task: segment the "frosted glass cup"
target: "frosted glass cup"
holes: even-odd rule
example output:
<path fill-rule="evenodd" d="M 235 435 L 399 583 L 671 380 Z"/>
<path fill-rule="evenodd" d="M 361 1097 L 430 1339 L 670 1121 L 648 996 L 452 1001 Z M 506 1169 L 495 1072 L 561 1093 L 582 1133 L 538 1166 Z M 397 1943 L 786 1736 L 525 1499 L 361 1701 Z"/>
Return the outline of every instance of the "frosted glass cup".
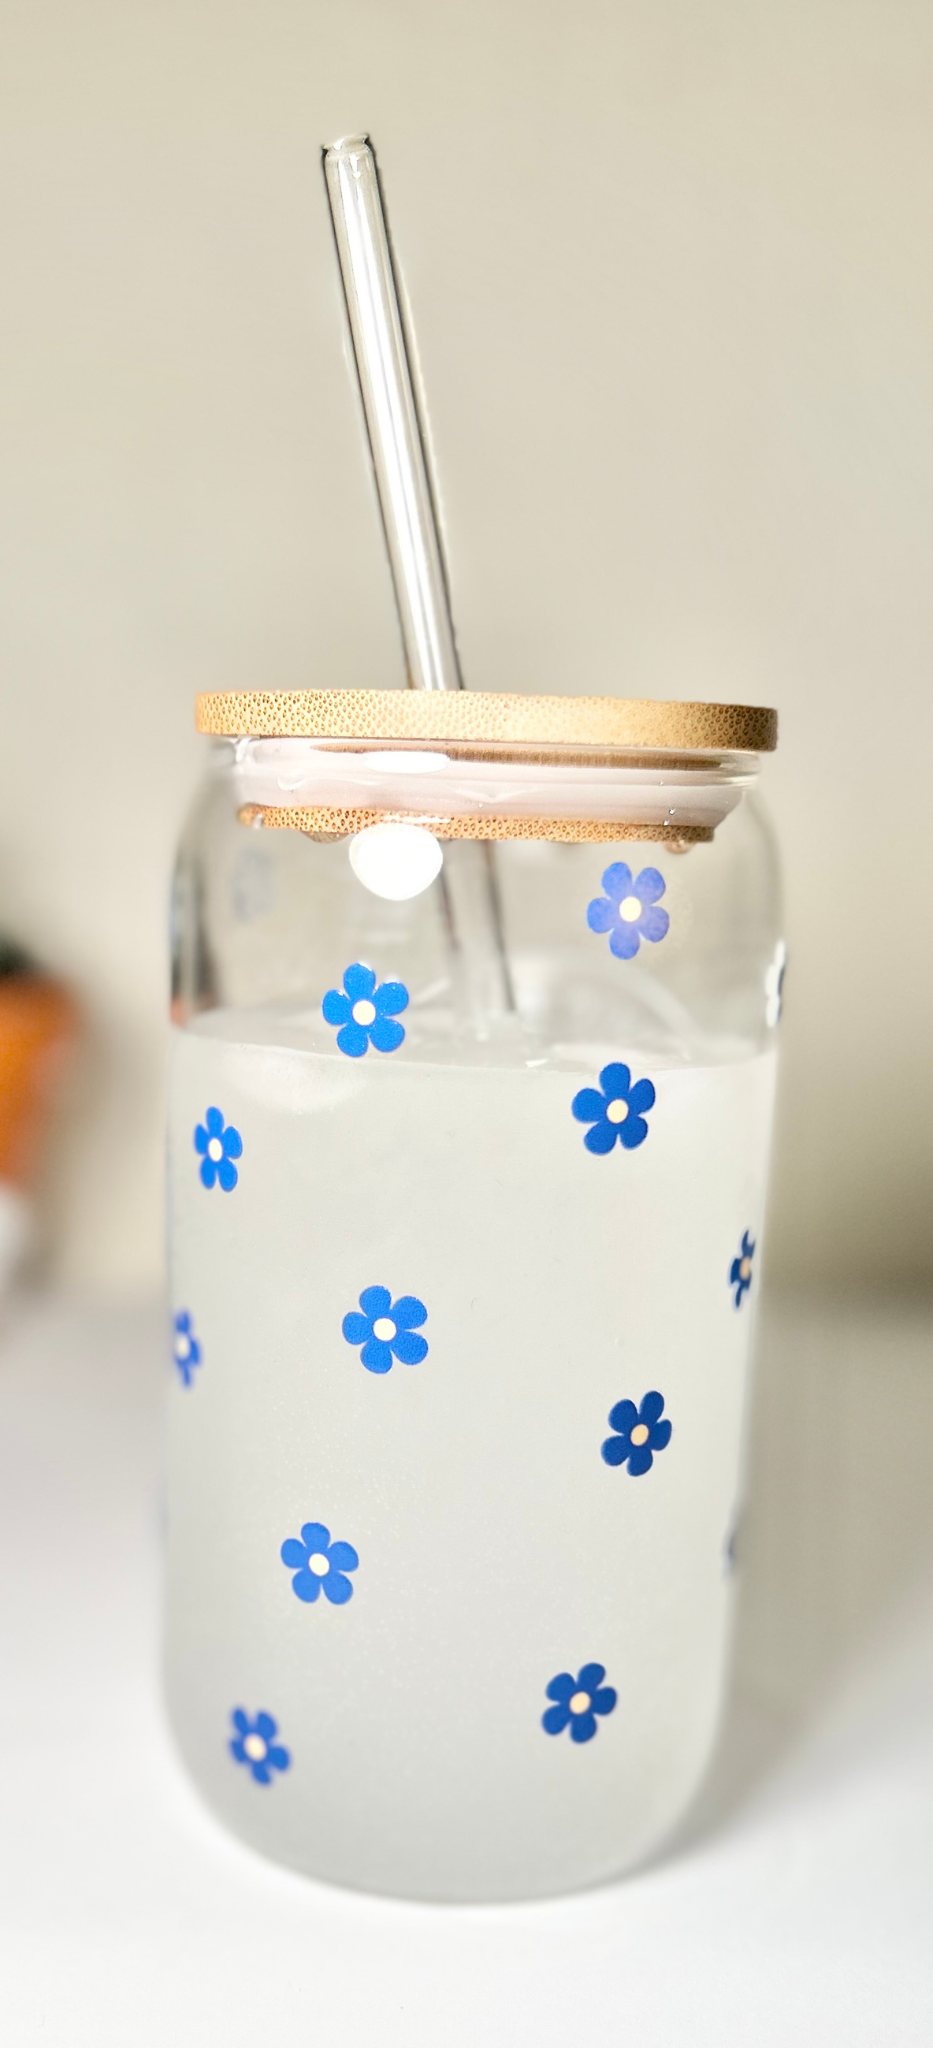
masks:
<path fill-rule="evenodd" d="M 172 1315 L 166 1657 L 170 1715 L 184 1760 L 215 1813 L 266 1855 L 342 1885 L 442 1901 L 526 1898 L 597 1882 L 644 1858 L 682 1817 L 704 1773 L 723 1691 L 751 1329 L 757 1293 L 784 952 L 775 853 L 753 790 L 760 754 L 775 745 L 774 714 L 745 707 L 337 690 L 201 698 L 198 721 L 213 736 L 207 774 L 184 834 L 175 883 L 170 1169 Z"/>

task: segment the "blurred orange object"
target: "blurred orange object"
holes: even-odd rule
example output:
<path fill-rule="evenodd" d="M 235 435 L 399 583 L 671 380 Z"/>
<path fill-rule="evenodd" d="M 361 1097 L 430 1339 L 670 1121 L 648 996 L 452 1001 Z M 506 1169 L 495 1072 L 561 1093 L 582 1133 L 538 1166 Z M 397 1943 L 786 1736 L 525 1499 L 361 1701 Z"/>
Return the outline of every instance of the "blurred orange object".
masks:
<path fill-rule="evenodd" d="M 37 1167 L 55 1089 L 69 1047 L 77 1035 L 77 1006 L 63 985 L 37 970 L 0 972 L 0 1180 L 24 1190 L 30 1185 Z"/>

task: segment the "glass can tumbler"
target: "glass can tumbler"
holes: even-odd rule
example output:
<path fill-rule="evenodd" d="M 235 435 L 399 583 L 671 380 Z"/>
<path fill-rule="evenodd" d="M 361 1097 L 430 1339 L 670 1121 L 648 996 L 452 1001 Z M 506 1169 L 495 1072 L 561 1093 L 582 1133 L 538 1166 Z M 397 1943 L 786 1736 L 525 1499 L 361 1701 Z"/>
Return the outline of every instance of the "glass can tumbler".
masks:
<path fill-rule="evenodd" d="M 526 1899 L 605 1880 L 643 1858 L 673 1829 L 695 1794 L 712 1746 L 724 1685 L 751 1327 L 757 1294 L 784 954 L 775 850 L 752 786 L 777 730 L 773 713 L 746 707 L 574 698 L 338 690 L 201 697 L 198 724 L 212 739 L 208 772 L 185 831 L 175 879 L 170 1142 L 170 1255 L 174 1356 L 169 1435 L 166 1661 L 169 1713 L 185 1763 L 218 1817 L 268 1856 L 345 1886 L 436 1900 Z"/>

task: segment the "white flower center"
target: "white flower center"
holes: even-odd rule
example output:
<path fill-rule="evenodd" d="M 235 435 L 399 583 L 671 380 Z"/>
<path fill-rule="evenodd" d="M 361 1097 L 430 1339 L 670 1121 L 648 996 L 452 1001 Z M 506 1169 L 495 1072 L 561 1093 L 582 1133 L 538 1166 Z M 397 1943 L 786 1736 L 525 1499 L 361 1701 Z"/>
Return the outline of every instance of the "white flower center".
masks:
<path fill-rule="evenodd" d="M 376 1017 L 376 1010 L 374 1004 L 369 999 L 361 999 L 354 1004 L 352 1010 L 352 1017 L 359 1025 L 367 1027 L 373 1023 Z"/>
<path fill-rule="evenodd" d="M 223 1157 L 223 1146 L 220 1139 L 216 1137 L 212 1137 L 209 1141 L 207 1148 L 207 1156 L 216 1163 L 220 1161 Z"/>
<path fill-rule="evenodd" d="M 622 1099 L 617 1099 L 610 1102 L 607 1107 L 606 1116 L 609 1122 L 616 1125 L 624 1121 L 629 1112 L 628 1103 Z"/>
<path fill-rule="evenodd" d="M 267 1745 L 261 1736 L 256 1732 L 248 1734 L 244 1739 L 243 1746 L 246 1754 L 250 1761 L 256 1762 L 263 1761 L 267 1754 Z"/>
<path fill-rule="evenodd" d="M 635 922 L 640 917 L 643 906 L 639 898 L 630 894 L 619 903 L 619 915 L 625 922 Z"/>
<path fill-rule="evenodd" d="M 649 1429 L 647 1425 L 643 1423 L 637 1423 L 630 1432 L 630 1441 L 635 1447 L 640 1447 L 648 1441 L 649 1433 Z"/>
<path fill-rule="evenodd" d="M 585 1690 L 579 1690 L 570 1697 L 569 1706 L 571 1713 L 582 1714 L 591 1708 L 591 1696 Z"/>
<path fill-rule="evenodd" d="M 749 1257 L 746 1257 L 741 1260 L 739 1267 L 739 1275 L 742 1280 L 748 1280 L 751 1273 L 751 1261 Z"/>
<path fill-rule="evenodd" d="M 317 1552 L 310 1555 L 307 1560 L 307 1568 L 318 1577 L 326 1576 L 330 1569 L 328 1557 L 323 1553 Z"/>
<path fill-rule="evenodd" d="M 373 1324 L 373 1335 L 382 1342 L 389 1342 L 396 1336 L 396 1324 L 389 1317 L 383 1316 L 376 1319 Z"/>
<path fill-rule="evenodd" d="M 186 1360 L 190 1356 L 191 1350 L 191 1344 L 188 1336 L 180 1334 L 176 1337 L 175 1348 L 175 1355 L 177 1360 L 182 1361 Z"/>

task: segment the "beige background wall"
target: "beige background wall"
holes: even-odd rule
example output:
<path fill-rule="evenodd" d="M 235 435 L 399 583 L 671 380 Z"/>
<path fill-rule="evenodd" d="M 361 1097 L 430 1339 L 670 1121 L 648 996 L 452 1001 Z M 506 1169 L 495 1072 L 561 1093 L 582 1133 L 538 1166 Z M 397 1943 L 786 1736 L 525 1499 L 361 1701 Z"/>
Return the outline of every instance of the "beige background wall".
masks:
<path fill-rule="evenodd" d="M 933 10 L 921 0 L 370 0 L 326 7 L 318 0 L 6 0 L 0 112 L 0 629 L 3 711 L 0 907 L 8 923 L 78 981 L 93 1025 L 54 1188 L 60 1271 L 91 1285 L 145 1285 L 159 1270 L 165 898 L 172 841 L 198 766 L 189 710 L 196 687 L 401 681 L 394 617 L 342 335 L 318 159 L 320 143 L 366 127 L 376 139 L 423 359 L 465 671 L 472 686 L 743 698 L 780 706 L 784 746 L 767 782 L 786 848 L 791 972 L 770 1270 L 784 1280 L 907 1285 L 929 1275 L 933 972 L 929 943 L 933 480 L 933 267 L 930 262 Z"/>

